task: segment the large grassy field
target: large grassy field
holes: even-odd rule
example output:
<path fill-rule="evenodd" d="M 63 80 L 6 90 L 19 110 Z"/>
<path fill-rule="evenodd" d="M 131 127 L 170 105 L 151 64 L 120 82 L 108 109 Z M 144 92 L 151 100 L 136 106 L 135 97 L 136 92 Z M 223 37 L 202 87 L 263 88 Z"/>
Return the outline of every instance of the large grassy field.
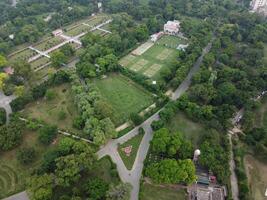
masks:
<path fill-rule="evenodd" d="M 161 187 L 152 185 L 145 183 L 141 186 L 141 189 L 140 200 L 186 200 L 187 198 L 184 190 L 182 189 L 177 189 L 166 187 Z"/>
<path fill-rule="evenodd" d="M 245 164 L 248 178 L 250 190 L 251 192 L 251 198 L 254 200 L 263 200 L 267 198 L 264 195 L 266 190 L 267 182 L 267 163 L 265 163 L 261 162 L 254 157 L 250 155 L 247 155 L 244 159 Z"/>
<path fill-rule="evenodd" d="M 106 101 L 112 108 L 114 112 L 111 117 L 112 121 L 117 125 L 119 125 L 128 120 L 131 113 L 138 113 L 153 103 L 153 98 L 150 93 L 143 88 L 127 78 L 121 75 L 115 74 L 110 74 L 107 78 L 94 80 L 94 82 L 103 97 Z"/>
<path fill-rule="evenodd" d="M 158 80 L 160 77 L 160 73 L 164 68 L 168 68 L 175 60 L 178 56 L 180 51 L 176 49 L 178 43 L 182 43 L 179 38 L 172 36 L 163 36 L 158 42 L 153 45 L 141 55 L 135 54 L 136 50 L 130 54 L 129 54 L 120 60 L 120 64 L 123 66 L 128 68 L 136 72 L 141 73 L 146 76 L 152 79 Z M 149 45 L 150 42 L 145 43 Z M 140 47 L 136 49 L 138 50 Z M 169 47 L 172 46 L 174 47 Z"/>
<path fill-rule="evenodd" d="M 118 151 L 125 165 L 128 170 L 131 170 L 135 160 L 139 147 L 140 144 L 144 135 L 145 134 L 138 134 L 138 135 L 132 138 L 126 142 L 120 145 L 119 144 Z M 126 155 L 126 153 L 122 150 L 125 148 L 130 146 L 132 146 L 132 149 L 130 155 Z"/>
<path fill-rule="evenodd" d="M 199 146 L 199 142 L 202 135 L 205 134 L 205 128 L 200 124 L 194 122 L 187 118 L 184 114 L 180 113 L 178 114 L 177 114 L 168 122 L 167 127 L 168 128 L 173 132 L 177 131 L 181 132 L 183 136 L 187 139 L 192 141 L 193 144 L 197 147 Z"/>
<path fill-rule="evenodd" d="M 26 182 L 27 184 L 27 179 L 30 175 L 34 168 L 38 166 L 42 158 L 42 155 L 49 149 L 54 148 L 55 144 L 48 147 L 39 144 L 37 140 L 37 136 L 36 132 L 25 131 L 23 134 L 23 138 L 22 143 L 19 147 L 11 151 L 5 152 L 0 153 L 0 199 L 15 193 L 25 190 Z M 36 160 L 32 163 L 28 165 L 24 166 L 19 163 L 16 158 L 16 151 L 22 147 L 33 147 L 36 151 Z"/>
<path fill-rule="evenodd" d="M 38 101 L 31 103 L 27 105 L 23 112 L 23 114 L 30 118 L 40 119 L 41 120 L 49 124 L 55 124 L 61 129 L 67 130 L 75 133 L 79 133 L 80 132 L 72 127 L 72 126 L 74 118 L 78 115 L 77 111 L 72 98 L 69 84 L 65 84 L 49 89 L 55 96 L 54 99 L 50 100 L 44 98 Z M 65 117 L 60 117 L 61 115 L 65 115 Z"/>
<path fill-rule="evenodd" d="M 156 43 L 160 45 L 166 46 L 168 47 L 177 48 L 179 44 L 186 44 L 187 42 L 187 41 L 179 37 L 173 36 L 165 35 L 161 37 Z"/>

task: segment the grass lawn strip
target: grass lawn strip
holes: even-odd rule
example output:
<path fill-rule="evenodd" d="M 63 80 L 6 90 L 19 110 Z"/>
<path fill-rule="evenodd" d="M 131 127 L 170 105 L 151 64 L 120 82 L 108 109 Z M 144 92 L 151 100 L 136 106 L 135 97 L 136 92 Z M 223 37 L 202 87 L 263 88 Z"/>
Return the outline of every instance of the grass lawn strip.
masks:
<path fill-rule="evenodd" d="M 122 144 L 119 145 L 118 150 L 121 157 L 125 165 L 128 170 L 131 170 L 135 160 L 139 147 L 140 144 L 144 135 L 145 134 L 139 134 L 137 135 L 126 142 Z M 131 152 L 128 156 L 124 151 L 124 148 L 128 148 L 126 147 L 131 147 Z"/>
<path fill-rule="evenodd" d="M 130 62 L 134 61 L 136 58 L 136 57 L 130 54 L 126 56 L 119 61 L 119 64 L 123 66 L 126 66 L 130 64 Z"/>
<path fill-rule="evenodd" d="M 161 45 L 167 47 L 176 49 L 178 46 L 178 45 L 182 44 L 186 44 L 187 42 L 187 41 L 179 37 L 167 35 L 165 35 L 161 37 L 156 43 L 157 45 Z"/>
<path fill-rule="evenodd" d="M 140 200 L 186 200 L 186 194 L 184 190 L 182 189 L 176 189 L 168 187 L 163 187 L 152 185 L 145 183 L 142 185 L 141 192 L 141 196 Z"/>
<path fill-rule="evenodd" d="M 19 52 L 14 54 L 8 59 L 12 61 L 17 60 L 15 61 L 20 60 L 27 61 L 29 58 L 37 54 L 36 52 L 30 49 L 27 48 Z"/>
<path fill-rule="evenodd" d="M 50 59 L 46 57 L 42 56 L 41 57 L 34 61 L 30 63 L 32 69 L 34 70 L 50 62 Z"/>
<path fill-rule="evenodd" d="M 154 43 L 149 41 L 145 43 L 144 43 L 136 49 L 133 51 L 132 52 L 133 56 L 134 55 L 140 56 L 141 55 L 151 48 L 154 44 Z"/>
<path fill-rule="evenodd" d="M 103 79 L 95 79 L 94 83 L 95 83 L 101 94 L 106 101 L 106 102 L 110 104 L 114 111 L 111 117 L 112 120 L 115 124 L 117 126 L 122 124 L 128 120 L 131 113 L 138 113 L 153 103 L 153 99 L 152 95 L 143 88 L 124 76 L 116 74 L 110 74 L 107 78 Z"/>
<path fill-rule="evenodd" d="M 134 71 L 138 71 L 144 67 L 149 61 L 148 61 L 144 59 L 140 59 L 140 60 L 131 66 L 131 69 Z"/>
<path fill-rule="evenodd" d="M 149 77 L 153 77 L 162 67 L 162 65 L 158 64 L 153 64 L 152 66 L 147 69 L 144 73 L 144 75 L 148 76 Z"/>

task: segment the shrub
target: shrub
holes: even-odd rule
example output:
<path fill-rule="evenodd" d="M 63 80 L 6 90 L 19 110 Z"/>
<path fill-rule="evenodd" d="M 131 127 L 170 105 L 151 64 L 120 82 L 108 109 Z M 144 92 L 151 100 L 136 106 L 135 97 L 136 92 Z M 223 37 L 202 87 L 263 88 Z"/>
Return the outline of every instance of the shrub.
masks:
<path fill-rule="evenodd" d="M 45 96 L 48 101 L 49 101 L 53 100 L 56 96 L 56 93 L 55 92 L 51 90 L 47 90 Z"/>
<path fill-rule="evenodd" d="M 49 145 L 55 138 L 57 134 L 57 127 L 55 126 L 48 126 L 46 125 L 41 128 L 40 129 L 38 133 L 39 134 L 38 138 L 39 142 L 45 145 Z"/>
<path fill-rule="evenodd" d="M 132 113 L 130 116 L 131 121 L 136 125 L 136 126 L 141 124 L 143 120 L 143 118 L 137 114 L 136 113 Z"/>
<path fill-rule="evenodd" d="M 6 112 L 4 108 L 0 108 L 0 126 L 4 125 L 6 122 Z"/>
<path fill-rule="evenodd" d="M 161 120 L 157 120 L 159 121 L 153 121 L 151 125 L 151 126 L 153 130 L 154 131 L 158 130 L 164 127 L 164 122 Z"/>
<path fill-rule="evenodd" d="M 34 148 L 30 147 L 24 147 L 26 148 L 19 149 L 17 152 L 17 159 L 20 163 L 25 165 L 29 164 L 34 161 L 34 160 L 36 157 L 36 152 Z"/>
<path fill-rule="evenodd" d="M 58 118 L 59 120 L 63 120 L 66 119 L 66 115 L 67 115 L 65 111 L 64 110 L 60 110 L 58 114 Z"/>

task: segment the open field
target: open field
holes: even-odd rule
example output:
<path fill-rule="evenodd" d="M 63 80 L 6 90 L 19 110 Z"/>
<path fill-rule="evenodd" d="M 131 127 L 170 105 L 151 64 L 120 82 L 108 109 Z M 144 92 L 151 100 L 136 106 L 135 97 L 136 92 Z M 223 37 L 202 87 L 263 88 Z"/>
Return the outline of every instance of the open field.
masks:
<path fill-rule="evenodd" d="M 134 71 L 142 74 L 150 78 L 156 79 L 156 80 L 160 78 L 160 71 L 165 68 L 167 68 L 178 56 L 180 51 L 176 50 L 177 45 L 175 48 L 166 47 L 164 44 L 166 42 L 172 43 L 174 39 L 175 40 L 179 40 L 180 43 L 180 39 L 172 36 L 162 36 L 164 37 L 159 40 L 160 44 L 155 44 L 151 42 L 147 42 L 143 44 L 126 56 L 122 58 L 119 62 L 123 67 L 126 67 Z M 178 43 L 178 41 L 175 42 Z"/>
<path fill-rule="evenodd" d="M 149 92 L 129 79 L 121 75 L 115 74 L 110 74 L 107 78 L 101 79 L 96 79 L 94 82 L 99 90 L 101 94 L 108 104 L 110 104 L 114 111 L 111 117 L 112 121 L 117 125 L 119 125 L 128 120 L 131 113 L 138 113 L 153 103 L 153 99 Z"/>
<path fill-rule="evenodd" d="M 163 187 L 147 184 L 149 183 L 143 183 L 141 187 L 141 192 L 140 196 L 141 196 L 140 200 L 186 200 L 187 198 L 184 190 L 179 188 L 179 189 L 167 187 Z"/>
<path fill-rule="evenodd" d="M 172 48 L 178 48 L 176 47 L 180 44 L 186 44 L 187 42 L 187 41 L 179 37 L 173 36 L 165 35 L 161 37 L 156 43 L 156 44 Z"/>
<path fill-rule="evenodd" d="M 200 124 L 194 122 L 187 118 L 184 114 L 180 113 L 178 114 L 177 114 L 168 122 L 167 127 L 168 128 L 173 132 L 178 131 L 187 139 L 191 141 L 196 146 L 194 147 L 198 147 L 200 138 L 205 132 L 205 128 Z"/>
<path fill-rule="evenodd" d="M 267 182 L 267 163 L 265 163 L 261 162 L 254 157 L 250 155 L 246 155 L 244 159 L 247 174 L 248 178 L 249 185 L 251 193 L 251 198 L 254 200 L 262 200 L 267 199 L 267 197 L 264 196 L 266 190 Z"/>
<path fill-rule="evenodd" d="M 25 190 L 26 181 L 30 174 L 33 170 L 35 168 L 39 165 L 43 154 L 48 148 L 41 145 L 39 143 L 37 140 L 37 136 L 36 132 L 25 131 L 23 134 L 23 139 L 22 143 L 19 147 L 14 150 L 5 152 L 4 153 L 0 153 L 0 198 L 3 198 L 12 194 Z M 16 151 L 22 147 L 34 147 L 36 151 L 37 156 L 35 161 L 29 165 L 23 166 L 17 162 L 16 155 Z M 51 149 L 55 146 L 50 144 L 49 149 Z"/>
<path fill-rule="evenodd" d="M 126 142 L 122 144 L 119 145 L 118 150 L 119 153 L 125 165 L 128 170 L 131 170 L 135 160 L 138 149 L 144 135 L 145 134 L 138 134 L 138 135 L 132 138 Z M 131 153 L 128 155 L 127 156 L 123 149 L 128 147 L 131 147 Z"/>
<path fill-rule="evenodd" d="M 49 89 L 55 95 L 54 99 L 50 100 L 44 98 L 38 101 L 31 103 L 23 110 L 23 114 L 30 118 L 40 119 L 41 120 L 47 123 L 56 125 L 61 129 L 67 130 L 76 133 L 80 132 L 79 131 L 73 128 L 72 125 L 74 119 L 78 114 L 71 95 L 70 86 L 69 84 L 65 84 Z M 64 117 L 59 117 L 64 114 Z"/>

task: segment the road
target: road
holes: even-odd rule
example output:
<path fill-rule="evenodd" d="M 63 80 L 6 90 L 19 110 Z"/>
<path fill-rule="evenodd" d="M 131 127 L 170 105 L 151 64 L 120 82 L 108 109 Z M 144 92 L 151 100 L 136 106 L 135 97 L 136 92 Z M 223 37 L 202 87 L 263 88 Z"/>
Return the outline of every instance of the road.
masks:
<path fill-rule="evenodd" d="M 12 112 L 12 110 L 9 104 L 10 104 L 10 103 L 14 98 L 15 100 L 15 96 L 14 95 L 8 96 L 4 95 L 4 93 L 0 91 L 0 107 L 4 108 L 6 110 L 7 116 L 7 123 L 9 120 L 9 116 Z"/>
<path fill-rule="evenodd" d="M 145 159 L 149 149 L 150 142 L 153 137 L 153 131 L 151 127 L 151 123 L 159 119 L 159 115 L 160 109 L 159 111 L 146 120 L 141 125 L 136 127 L 125 135 L 117 139 L 110 141 L 97 152 L 97 155 L 99 159 L 107 155 L 109 155 L 114 163 L 116 163 L 118 172 L 120 177 L 123 182 L 127 182 L 131 184 L 133 188 L 131 192 L 131 200 L 138 200 L 140 181 L 142 174 Z M 143 127 L 145 131 L 145 135 L 144 135 L 139 147 L 137 154 L 136 159 L 133 165 L 132 170 L 127 170 L 117 150 L 119 144 L 123 143 L 127 141 L 138 134 L 138 128 Z M 191 83 L 191 79 L 193 76 L 199 69 L 205 55 L 210 51 L 214 37 L 209 44 L 204 48 L 201 55 L 197 60 L 193 67 L 192 67 L 185 80 L 181 84 L 173 93 L 171 99 L 176 100 L 188 89 Z"/>

